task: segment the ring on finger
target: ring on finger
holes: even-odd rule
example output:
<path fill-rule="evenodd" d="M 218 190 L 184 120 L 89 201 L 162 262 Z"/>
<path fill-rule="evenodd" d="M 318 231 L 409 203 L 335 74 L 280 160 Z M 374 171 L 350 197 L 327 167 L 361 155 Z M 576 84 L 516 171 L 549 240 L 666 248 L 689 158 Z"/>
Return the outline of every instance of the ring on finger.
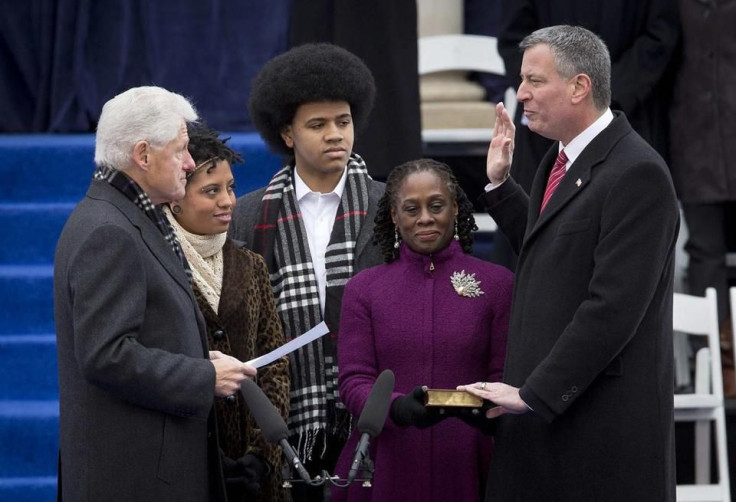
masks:
<path fill-rule="evenodd" d="M 480 386 L 481 391 L 482 390 L 485 390 L 487 385 L 487 382 L 482 382 Z"/>

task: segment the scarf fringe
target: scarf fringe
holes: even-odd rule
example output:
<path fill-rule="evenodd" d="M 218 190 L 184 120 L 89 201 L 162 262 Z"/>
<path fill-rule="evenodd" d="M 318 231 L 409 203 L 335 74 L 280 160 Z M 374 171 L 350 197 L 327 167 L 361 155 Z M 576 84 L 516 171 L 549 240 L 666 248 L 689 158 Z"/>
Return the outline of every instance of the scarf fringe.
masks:
<path fill-rule="evenodd" d="M 327 433 L 325 429 L 313 429 L 303 431 L 291 437 L 290 442 L 292 444 L 296 443 L 297 446 L 296 451 L 300 458 L 311 461 L 315 458 L 315 450 L 319 450 L 316 458 L 323 458 L 326 452 L 327 446 Z M 346 412 L 341 417 L 338 424 L 329 431 L 330 434 L 343 442 L 347 440 L 353 429 L 353 420 L 351 415 Z"/>

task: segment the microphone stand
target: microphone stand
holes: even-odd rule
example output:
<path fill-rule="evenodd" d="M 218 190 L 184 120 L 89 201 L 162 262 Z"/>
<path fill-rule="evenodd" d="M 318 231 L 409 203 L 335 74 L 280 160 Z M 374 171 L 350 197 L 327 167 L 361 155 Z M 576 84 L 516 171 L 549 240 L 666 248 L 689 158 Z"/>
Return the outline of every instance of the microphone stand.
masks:
<path fill-rule="evenodd" d="M 330 475 L 328 471 L 324 470 L 312 480 L 309 475 L 298 461 L 293 459 L 295 454 L 288 455 L 286 450 L 293 451 L 290 447 L 282 447 L 288 461 L 284 466 L 282 472 L 283 484 L 284 488 L 291 488 L 293 483 L 305 483 L 309 486 L 323 486 L 324 500 L 331 500 L 331 487 L 346 488 L 353 482 L 360 482 L 362 487 L 371 488 L 374 471 L 374 464 L 369 455 L 369 440 L 376 437 L 381 432 L 389 410 L 391 394 L 394 388 L 395 378 L 391 370 L 385 369 L 377 378 L 367 398 L 357 424 L 358 429 L 361 433 L 361 437 L 357 445 L 355 454 L 346 479 Z M 294 479 L 294 473 L 289 464 L 298 469 L 299 479 Z M 287 429 L 282 420 L 277 416 L 278 424 Z M 262 422 L 266 423 L 273 417 L 264 417 Z M 286 435 L 280 428 L 273 432 Z M 255 393 L 255 397 L 260 397 L 263 393 Z M 284 439 L 284 443 L 288 446 L 288 442 Z M 264 405 L 264 409 L 271 409 Z"/>
<path fill-rule="evenodd" d="M 374 472 L 374 463 L 367 454 L 362 460 L 359 469 L 360 475 L 351 480 L 337 476 L 330 475 L 328 471 L 324 470 L 318 475 L 313 478 L 308 484 L 310 486 L 323 486 L 324 496 L 325 501 L 331 500 L 331 494 L 330 489 L 332 485 L 339 488 L 347 488 L 351 483 L 360 482 L 362 487 L 370 488 Z M 282 464 L 282 472 L 283 488 L 292 488 L 295 483 L 308 483 L 299 477 L 294 477 L 293 471 L 288 463 Z"/>

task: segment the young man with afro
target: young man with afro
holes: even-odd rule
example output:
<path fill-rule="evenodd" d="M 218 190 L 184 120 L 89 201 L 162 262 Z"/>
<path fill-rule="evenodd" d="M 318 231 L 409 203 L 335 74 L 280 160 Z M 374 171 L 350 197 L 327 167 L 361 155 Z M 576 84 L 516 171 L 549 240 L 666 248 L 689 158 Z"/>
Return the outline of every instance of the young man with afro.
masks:
<path fill-rule="evenodd" d="M 338 456 L 350 430 L 350 416 L 338 396 L 336 348 L 341 303 L 345 283 L 360 270 L 382 263 L 381 251 L 373 242 L 374 217 L 385 186 L 369 177 L 364 160 L 352 150 L 356 132 L 366 123 L 375 98 L 375 84 L 371 72 L 360 59 L 348 51 L 331 44 L 306 44 L 292 49 L 268 62 L 255 78 L 249 101 L 249 109 L 254 125 L 271 149 L 284 155 L 288 160 L 267 185 L 238 199 L 230 228 L 231 236 L 262 255 L 268 265 L 277 307 L 287 340 L 293 339 L 324 320 L 331 333 L 290 354 L 291 378 L 289 427 L 291 438 L 312 477 L 326 470 L 331 474 Z M 295 500 L 321 500 L 321 489 L 303 490 L 296 484 L 293 493 Z"/>

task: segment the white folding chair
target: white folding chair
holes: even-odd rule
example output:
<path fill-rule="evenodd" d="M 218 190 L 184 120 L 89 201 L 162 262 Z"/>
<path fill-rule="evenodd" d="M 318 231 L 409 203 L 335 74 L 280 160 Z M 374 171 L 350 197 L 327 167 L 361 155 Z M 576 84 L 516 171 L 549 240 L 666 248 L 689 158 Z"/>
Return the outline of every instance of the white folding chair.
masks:
<path fill-rule="evenodd" d="M 423 75 L 445 71 L 475 71 L 505 76 L 505 67 L 497 48 L 497 39 L 491 36 L 471 35 L 439 35 L 423 37 L 418 40 L 418 75 Z M 491 138 L 492 129 L 486 128 L 469 129 L 459 128 L 455 129 L 422 129 L 422 138 L 425 143 L 482 143 L 487 145 Z M 514 89 L 509 87 L 505 94 L 504 103 L 512 117 L 516 107 L 516 98 Z"/>
<path fill-rule="evenodd" d="M 706 337 L 707 346 L 700 350 L 696 356 L 695 381 L 695 389 L 693 394 L 678 394 L 674 395 L 675 421 L 690 421 L 695 423 L 695 485 L 677 485 L 677 501 L 721 501 L 730 502 L 730 489 L 722 374 L 716 292 L 714 288 L 708 288 L 705 297 L 699 297 L 678 293 L 674 293 L 673 324 L 674 331 Z M 715 430 L 716 457 L 718 466 L 717 483 L 710 483 L 710 438 L 711 423 Z"/>
<path fill-rule="evenodd" d="M 728 252 L 726 255 L 726 261 L 727 267 L 734 268 L 736 268 L 736 252 Z"/>
<path fill-rule="evenodd" d="M 731 344 L 732 350 L 733 348 L 732 360 L 736 362 L 736 337 L 736 317 L 736 287 L 730 287 L 730 298 L 731 332 L 732 337 Z M 736 256 L 736 252 L 732 254 Z"/>
<path fill-rule="evenodd" d="M 732 327 L 732 332 L 736 337 L 736 287 L 730 287 L 730 307 Z M 732 343 L 734 350 L 735 362 L 736 360 L 736 343 Z"/>
<path fill-rule="evenodd" d="M 491 36 L 469 35 L 438 35 L 419 38 L 418 43 L 418 74 L 423 75 L 447 71 L 475 71 L 505 76 L 504 63 L 498 52 L 496 38 Z M 440 129 L 422 128 L 422 139 L 425 144 L 452 144 L 459 148 L 462 144 L 473 145 L 478 152 L 484 156 L 492 135 L 492 128 L 456 128 Z M 486 213 L 474 213 L 479 232 L 486 233 L 496 232 L 496 223 Z M 504 97 L 504 104 L 513 118 L 517 104 L 515 90 L 509 86 Z"/>

